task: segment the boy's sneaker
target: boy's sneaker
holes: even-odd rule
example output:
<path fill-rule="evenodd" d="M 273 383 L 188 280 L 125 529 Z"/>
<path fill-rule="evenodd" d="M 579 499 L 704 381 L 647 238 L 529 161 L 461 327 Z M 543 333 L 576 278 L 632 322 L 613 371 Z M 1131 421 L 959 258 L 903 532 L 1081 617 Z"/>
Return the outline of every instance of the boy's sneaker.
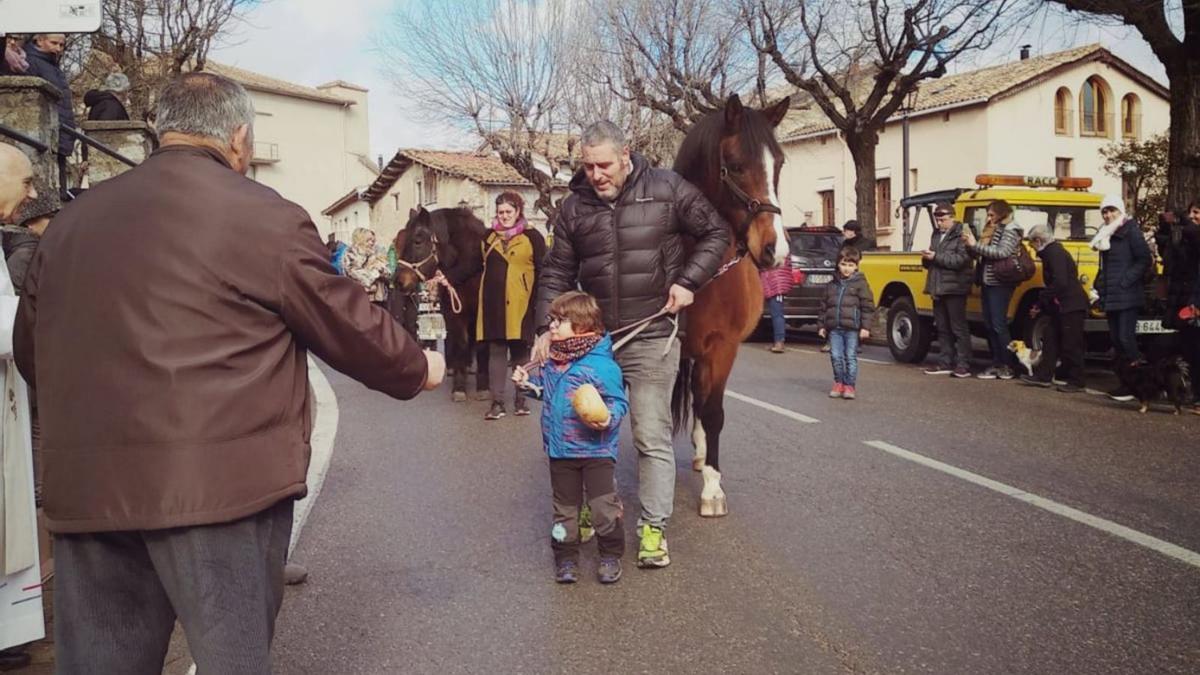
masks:
<path fill-rule="evenodd" d="M 616 557 L 604 556 L 600 558 L 597 574 L 599 582 L 603 584 L 610 584 L 615 583 L 620 580 L 622 573 L 621 560 Z"/>
<path fill-rule="evenodd" d="M 998 370 L 994 367 L 989 367 L 984 370 L 976 374 L 976 378 L 983 380 L 995 380 L 998 376 Z"/>
<path fill-rule="evenodd" d="M 843 387 L 842 398 L 848 400 L 852 400 L 856 398 L 855 387 L 847 385 Z"/>
<path fill-rule="evenodd" d="M 842 398 L 844 390 L 844 386 L 840 383 L 835 383 L 829 393 L 829 398 Z"/>
<path fill-rule="evenodd" d="M 579 526 L 581 543 L 587 543 L 595 536 L 595 530 L 592 521 L 592 514 L 588 505 L 584 504 L 580 510 L 578 522 Z"/>
<path fill-rule="evenodd" d="M 527 404 L 523 399 L 514 403 L 514 416 L 527 416 L 531 414 L 531 411 Z"/>
<path fill-rule="evenodd" d="M 952 376 L 958 378 L 970 378 L 972 374 L 969 368 L 965 366 L 958 366 L 953 370 Z"/>
<path fill-rule="evenodd" d="M 1014 379 L 1015 375 L 1014 371 L 1010 367 L 1006 366 L 1002 366 L 996 370 L 997 377 L 1002 380 L 1010 380 Z"/>
<path fill-rule="evenodd" d="M 924 374 L 929 375 L 950 375 L 954 370 L 948 365 L 939 365 L 941 364 L 924 369 Z"/>
<path fill-rule="evenodd" d="M 485 420 L 496 420 L 505 417 L 506 413 L 504 405 L 497 401 L 493 401 L 489 410 L 484 417 Z"/>
<path fill-rule="evenodd" d="M 573 560 L 563 560 L 556 564 L 555 579 L 556 582 L 562 584 L 572 584 L 578 582 L 578 563 Z"/>
<path fill-rule="evenodd" d="M 662 529 L 645 524 L 640 527 L 640 543 L 637 562 L 639 568 L 657 568 L 666 567 L 670 562 L 667 543 Z"/>

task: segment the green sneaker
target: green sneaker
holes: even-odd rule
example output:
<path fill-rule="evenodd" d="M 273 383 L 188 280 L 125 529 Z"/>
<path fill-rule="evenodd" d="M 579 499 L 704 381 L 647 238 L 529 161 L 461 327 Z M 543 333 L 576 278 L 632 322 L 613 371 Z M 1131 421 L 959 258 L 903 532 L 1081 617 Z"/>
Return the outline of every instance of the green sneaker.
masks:
<path fill-rule="evenodd" d="M 584 504 L 580 510 L 578 522 L 579 526 L 581 543 L 587 543 L 595 536 L 595 530 L 592 521 L 592 514 L 588 505 Z"/>
<path fill-rule="evenodd" d="M 662 529 L 644 523 L 640 529 L 640 543 L 637 562 L 639 568 L 661 568 L 670 564 L 667 543 Z"/>

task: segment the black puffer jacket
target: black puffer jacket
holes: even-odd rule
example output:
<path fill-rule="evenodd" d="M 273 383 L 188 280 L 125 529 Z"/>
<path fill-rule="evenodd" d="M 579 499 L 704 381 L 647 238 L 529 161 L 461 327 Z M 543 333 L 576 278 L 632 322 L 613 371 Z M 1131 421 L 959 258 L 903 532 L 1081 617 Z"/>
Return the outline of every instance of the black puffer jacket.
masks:
<path fill-rule="evenodd" d="M 843 278 L 839 273 L 825 288 L 821 303 L 821 324 L 826 330 L 843 329 L 856 330 L 864 328 L 869 329 L 872 324 L 875 308 L 873 294 L 865 277 L 860 272 L 856 272 L 848 278 Z"/>
<path fill-rule="evenodd" d="M 1158 248 L 1163 260 L 1164 273 L 1167 277 L 1167 314 L 1164 318 L 1164 326 L 1172 328 L 1182 328 L 1182 323 L 1178 317 L 1179 310 L 1191 303 L 1193 298 L 1200 289 L 1200 227 L 1186 219 L 1181 213 L 1177 223 L 1161 221 L 1156 236 Z"/>
<path fill-rule="evenodd" d="M 571 194 L 564 200 L 555 219 L 553 245 L 547 255 L 538 284 L 537 322 L 544 327 L 552 299 L 578 286 L 597 298 L 607 330 L 615 330 L 655 314 L 666 304 L 670 286 L 675 283 L 694 291 L 708 281 L 719 267 L 731 243 L 731 229 L 697 188 L 671 170 L 651 168 L 641 156 L 634 154 L 632 171 L 617 201 L 609 203 L 599 197 L 581 171 L 571 182 Z M 665 337 L 672 331 L 672 324 L 665 316 L 643 329 L 639 337 Z M 696 242 L 689 257 L 684 244 L 685 235 Z"/>
<path fill-rule="evenodd" d="M 1145 300 L 1145 274 L 1152 261 L 1151 252 L 1137 223 L 1131 219 L 1127 219 L 1122 226 L 1113 233 L 1110 239 L 1110 249 L 1100 252 L 1100 265 L 1094 287 L 1099 292 L 1101 308 L 1106 312 L 1142 308 Z"/>
<path fill-rule="evenodd" d="M 962 237 L 963 224 L 956 222 L 952 228 L 945 232 L 935 229 L 929 249 L 935 253 L 932 260 L 922 259 L 922 264 L 927 270 L 924 292 L 934 297 L 958 295 L 966 295 L 970 293 L 974 277 L 973 260 Z"/>
<path fill-rule="evenodd" d="M 57 103 L 60 124 L 74 129 L 76 125 L 73 107 L 71 90 L 64 74 L 60 68 L 58 59 L 52 55 L 41 51 L 35 47 L 31 39 L 25 46 L 26 55 L 30 66 L 26 75 L 39 77 L 47 81 L 59 91 L 60 97 Z M 59 153 L 66 155 L 73 151 L 75 143 L 74 139 L 64 133 L 59 133 Z"/>

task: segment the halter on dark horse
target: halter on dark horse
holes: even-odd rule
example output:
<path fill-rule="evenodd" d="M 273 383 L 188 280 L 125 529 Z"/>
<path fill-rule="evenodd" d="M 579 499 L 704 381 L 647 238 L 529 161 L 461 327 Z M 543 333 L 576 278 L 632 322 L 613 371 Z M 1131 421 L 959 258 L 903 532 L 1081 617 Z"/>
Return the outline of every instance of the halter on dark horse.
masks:
<path fill-rule="evenodd" d="M 682 360 L 672 401 L 676 430 L 684 428 L 690 415 L 695 452 L 693 467 L 704 475 L 699 509 L 702 516 L 724 516 L 728 511 L 726 496 L 720 485 L 720 435 L 724 425 L 724 392 L 740 343 L 752 332 L 762 315 L 763 299 L 758 270 L 777 266 L 788 252 L 776 191 L 783 160 L 782 151 L 774 137 L 774 128 L 783 119 L 789 103 L 787 99 L 761 112 L 743 107 L 737 96 L 732 96 L 723 110 L 710 114 L 696 124 L 684 139 L 674 169 L 702 190 L 733 229 L 734 243 L 719 274 L 696 293 L 695 301 L 688 311 L 688 331 L 683 341 Z"/>

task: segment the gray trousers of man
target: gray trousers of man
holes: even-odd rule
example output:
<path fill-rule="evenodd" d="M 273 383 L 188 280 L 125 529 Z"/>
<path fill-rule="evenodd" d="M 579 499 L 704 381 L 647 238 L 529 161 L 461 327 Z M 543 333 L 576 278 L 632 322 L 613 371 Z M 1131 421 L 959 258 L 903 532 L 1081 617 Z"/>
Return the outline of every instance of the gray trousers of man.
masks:
<path fill-rule="evenodd" d="M 669 338 L 633 339 L 616 352 L 615 356 L 627 385 L 634 445 L 638 453 L 639 495 L 641 511 L 637 526 L 647 524 L 665 529 L 673 508 L 676 471 L 673 443 L 671 399 L 680 360 L 680 344 L 678 339 L 672 339 L 670 350 L 664 355 Z"/>
<path fill-rule="evenodd" d="M 293 500 L 287 499 L 257 514 L 229 523 L 172 529 L 55 536 L 54 628 L 56 672 L 60 675 L 160 675 L 176 619 L 181 623 L 199 675 L 271 674 L 270 646 L 283 594 L 283 570 L 292 528 Z"/>

